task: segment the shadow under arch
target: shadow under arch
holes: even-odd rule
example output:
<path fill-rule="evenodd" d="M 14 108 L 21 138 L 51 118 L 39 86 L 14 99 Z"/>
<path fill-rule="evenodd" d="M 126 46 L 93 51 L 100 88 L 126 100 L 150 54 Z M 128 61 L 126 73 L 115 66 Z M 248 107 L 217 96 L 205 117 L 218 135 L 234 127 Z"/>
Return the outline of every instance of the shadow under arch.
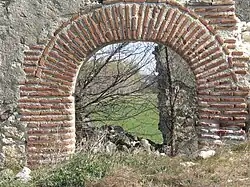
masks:
<path fill-rule="evenodd" d="M 20 96 L 19 105 L 21 116 L 21 120 L 27 127 L 27 159 L 30 166 L 54 162 L 64 159 L 74 152 L 75 146 L 75 120 L 74 99 L 72 95 L 78 72 L 83 61 L 95 51 L 107 45 L 127 41 L 148 41 L 166 45 L 179 54 L 187 63 L 195 75 L 197 87 L 199 111 L 200 143 L 218 141 L 228 136 L 228 129 L 235 128 L 230 135 L 239 140 L 245 140 L 245 132 L 242 128 L 246 122 L 248 113 L 246 109 L 246 97 L 248 93 L 244 88 L 237 85 L 237 78 L 228 59 L 228 50 L 223 46 L 223 41 L 220 37 L 207 22 L 188 9 L 170 1 L 166 3 L 121 3 L 105 5 L 83 14 L 77 14 L 70 20 L 64 23 L 54 34 L 48 43 L 31 47 L 25 54 L 24 70 L 26 74 L 26 80 L 20 84 Z"/>

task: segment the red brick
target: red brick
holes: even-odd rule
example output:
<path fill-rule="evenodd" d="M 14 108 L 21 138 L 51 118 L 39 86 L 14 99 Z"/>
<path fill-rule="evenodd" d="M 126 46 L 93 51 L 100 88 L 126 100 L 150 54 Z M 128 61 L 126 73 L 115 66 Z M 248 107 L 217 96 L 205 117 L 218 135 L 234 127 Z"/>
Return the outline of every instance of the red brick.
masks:
<path fill-rule="evenodd" d="M 46 80 L 55 82 L 70 86 L 74 85 L 73 84 L 73 81 L 67 81 L 60 78 L 55 77 L 48 75 L 45 74 L 41 75 L 41 78 L 46 79 Z"/>
<path fill-rule="evenodd" d="M 218 41 L 220 45 L 223 45 L 224 43 L 224 41 L 220 35 L 216 35 L 215 37 L 217 41 Z"/>
<path fill-rule="evenodd" d="M 233 51 L 232 54 L 234 56 L 242 56 L 243 54 L 243 52 L 239 51 Z"/>
<path fill-rule="evenodd" d="M 222 102 L 242 102 L 240 103 L 245 102 L 245 99 L 244 98 L 234 97 L 224 97 L 220 99 Z"/>
<path fill-rule="evenodd" d="M 228 123 L 222 123 L 221 122 L 220 127 L 244 127 L 247 125 L 245 123 L 241 123 L 234 121 L 232 123 L 226 122 Z"/>
<path fill-rule="evenodd" d="M 225 41 L 223 42 L 230 44 L 235 44 L 236 43 L 236 39 L 225 39 Z"/>
<path fill-rule="evenodd" d="M 19 120 L 24 121 L 38 121 L 36 122 L 45 121 L 69 121 L 72 119 L 68 116 L 57 116 L 53 117 L 55 116 L 38 117 L 28 116 L 30 117 L 23 117 Z"/>
<path fill-rule="evenodd" d="M 77 63 L 83 59 L 77 55 L 76 56 L 76 52 L 75 54 L 74 51 L 68 47 L 66 43 L 61 39 L 57 39 L 59 40 L 56 40 L 56 44 L 55 47 L 58 51 L 59 50 L 64 53 L 65 56 L 73 60 L 74 60 L 75 63 Z"/>
<path fill-rule="evenodd" d="M 235 87 L 231 85 L 219 85 L 213 88 L 215 89 L 213 90 L 218 91 L 232 91 L 237 90 L 237 87 Z"/>
<path fill-rule="evenodd" d="M 211 92 L 210 95 L 217 96 L 233 96 L 234 93 L 231 91 L 213 91 L 215 92 Z"/>
<path fill-rule="evenodd" d="M 233 67 L 240 68 L 247 68 L 248 66 L 248 64 L 244 62 L 233 62 Z"/>
<path fill-rule="evenodd" d="M 236 96 L 248 96 L 249 95 L 249 91 L 235 91 L 234 94 Z"/>
<path fill-rule="evenodd" d="M 236 104 L 235 103 L 234 108 L 247 108 L 247 104 L 246 103 L 242 103 L 240 104 Z"/>
<path fill-rule="evenodd" d="M 29 47 L 31 51 L 32 50 L 43 51 L 45 47 L 44 45 L 33 45 Z"/>
<path fill-rule="evenodd" d="M 115 29 L 117 32 L 117 33 L 119 40 L 122 40 L 122 32 L 121 34 L 122 30 L 120 28 L 120 24 L 118 23 L 119 19 L 118 20 L 119 16 L 118 18 L 119 14 L 119 9 L 116 7 L 112 7 L 112 11 L 114 15 L 115 16 L 113 17 L 117 19 L 113 19 L 115 24 L 113 25 L 115 25 Z"/>
<path fill-rule="evenodd" d="M 32 50 L 30 51 L 24 51 L 24 55 L 34 57 L 32 56 L 37 57 L 41 56 L 41 52 L 39 51 Z"/>
<path fill-rule="evenodd" d="M 89 35 L 85 28 L 83 26 L 81 22 L 82 21 L 76 21 L 74 25 L 73 23 L 70 28 L 70 29 L 72 32 L 73 33 L 77 36 L 77 38 L 81 40 L 82 44 L 83 44 L 87 47 L 89 51 L 92 51 L 96 46 L 96 45 Z"/>
<path fill-rule="evenodd" d="M 62 33 L 59 35 L 60 39 L 62 39 L 64 42 L 64 46 L 65 44 L 68 48 L 70 53 L 71 53 L 77 56 L 77 59 L 84 59 L 86 57 L 86 53 L 87 51 L 82 49 L 82 48 L 78 46 L 78 43 L 77 46 L 74 40 L 74 38 L 69 38 L 66 34 Z"/>
<path fill-rule="evenodd" d="M 166 25 L 167 21 L 165 20 L 163 20 L 158 31 L 158 33 L 156 39 L 156 40 L 161 41 L 161 39 L 164 33 L 163 31 Z"/>
<path fill-rule="evenodd" d="M 227 48 L 230 49 L 235 49 L 236 47 L 236 45 L 227 45 Z"/>
<path fill-rule="evenodd" d="M 208 44 L 204 39 L 201 43 L 200 42 L 194 52 L 195 56 L 193 54 L 193 57 L 197 57 L 196 59 L 197 63 L 200 58 L 198 55 L 200 55 L 201 57 L 202 54 L 208 52 L 205 50 L 215 45 L 215 41 L 210 41 Z M 192 63 L 195 63 L 195 58 L 193 61 L 192 59 Z M 210 39 L 210 36 L 209 37 Z"/>
<path fill-rule="evenodd" d="M 210 78 L 206 79 L 209 81 L 213 81 L 228 77 L 232 76 L 231 75 L 231 73 L 229 72 L 222 72 L 224 73 L 220 73 L 216 75 L 215 75 Z"/>
<path fill-rule="evenodd" d="M 41 123 L 38 125 L 42 128 L 56 128 L 54 127 L 58 128 L 61 127 L 59 128 L 68 127 L 73 127 L 74 125 L 74 123 L 72 123 L 65 121 L 61 122 L 60 120 L 59 124 L 57 121 L 57 123 L 53 122 L 47 123 Z"/>
<path fill-rule="evenodd" d="M 54 65 L 48 62 L 46 62 L 45 65 L 50 68 L 56 71 L 57 72 L 64 74 L 67 76 L 72 77 L 76 76 L 76 73 L 73 73 L 69 71 L 66 70 L 68 69 L 62 69 L 61 67 L 55 66 L 58 64 Z"/>
<path fill-rule="evenodd" d="M 22 86 L 21 85 L 20 90 L 25 91 L 49 91 L 58 92 L 58 89 L 47 87 L 32 87 Z"/>
<path fill-rule="evenodd" d="M 199 113 L 206 114 L 219 114 L 222 113 L 218 110 L 205 109 L 201 109 L 200 108 Z"/>
<path fill-rule="evenodd" d="M 164 8 L 161 8 L 159 13 L 157 17 L 157 19 L 155 25 L 155 29 L 157 29 L 160 25 L 160 23 L 162 19 L 163 14 L 165 10 Z"/>
<path fill-rule="evenodd" d="M 46 66 L 49 62 L 50 65 L 50 67 L 52 63 L 52 66 L 56 66 L 61 70 L 67 71 L 69 73 L 73 73 L 71 74 L 76 75 L 77 70 L 77 66 L 70 61 L 67 60 L 63 58 L 58 58 L 57 60 L 55 56 L 54 58 L 52 55 L 56 54 L 52 52 L 48 54 L 52 56 L 49 56 L 47 58 L 48 63 L 46 63 Z"/>
<path fill-rule="evenodd" d="M 173 46 L 176 46 L 177 41 L 180 41 L 180 37 L 181 38 L 184 31 L 184 28 L 187 27 L 188 21 L 188 19 L 184 14 L 185 20 L 181 23 L 182 24 L 178 26 L 178 30 L 176 32 L 176 37 L 173 37 L 171 41 L 170 39 L 170 44 L 171 42 Z"/>
<path fill-rule="evenodd" d="M 96 36 L 97 36 L 95 32 L 95 29 L 93 24 L 93 20 L 89 21 L 91 22 L 89 23 L 88 19 L 91 19 L 84 16 L 81 21 L 82 21 L 83 25 L 84 25 L 88 28 L 89 32 L 89 36 L 91 36 L 91 38 L 92 38 L 94 42 L 96 47 L 101 45 L 100 41 L 99 40 Z"/>
<path fill-rule="evenodd" d="M 46 141 L 42 140 L 38 141 L 28 141 L 27 146 L 35 146 L 42 147 L 46 147 L 50 146 L 51 142 L 50 140 Z M 53 146 L 66 146 L 74 144 L 76 142 L 73 140 L 69 141 L 64 141 L 56 142 L 56 140 L 53 144 Z"/>
<path fill-rule="evenodd" d="M 53 92 L 47 91 L 48 92 L 44 91 L 39 91 L 41 92 L 32 92 L 28 93 L 28 92 L 24 95 L 35 96 L 61 96 L 68 97 L 71 95 L 68 93 L 57 92 Z M 23 92 L 22 92 L 20 93 L 25 93 Z"/>
<path fill-rule="evenodd" d="M 249 57 L 245 56 L 242 56 L 238 57 L 233 57 L 232 60 L 235 61 L 248 61 L 249 59 Z"/>
<path fill-rule="evenodd" d="M 220 100 L 220 98 L 214 97 L 207 97 L 203 98 L 199 98 L 199 100 L 206 102 L 219 102 Z"/>
<path fill-rule="evenodd" d="M 247 119 L 247 117 L 245 115 L 244 117 L 242 116 L 240 117 L 234 117 L 234 120 L 241 121 L 246 121 Z"/>
<path fill-rule="evenodd" d="M 83 53 L 84 55 L 90 52 L 91 51 L 91 47 L 90 49 L 89 45 L 84 44 L 87 42 L 83 43 L 82 41 L 77 35 L 72 32 L 73 31 L 69 29 L 68 31 L 67 29 L 67 34 L 69 38 L 74 44 L 78 49 L 79 50 L 83 51 L 85 53 Z"/>
<path fill-rule="evenodd" d="M 238 89 L 244 91 L 249 91 L 250 90 L 249 86 L 237 86 Z"/>
<path fill-rule="evenodd" d="M 211 107 L 218 108 L 234 108 L 234 105 L 232 104 L 226 104 L 219 103 L 215 104 L 210 104 Z"/>
<path fill-rule="evenodd" d="M 235 119 L 233 117 L 219 116 L 211 116 L 210 119 L 213 119 L 223 121 L 232 121 Z"/>
<path fill-rule="evenodd" d="M 224 114 L 229 115 L 246 115 L 249 113 L 247 111 L 243 110 L 239 111 L 224 111 Z"/>
<path fill-rule="evenodd" d="M 24 61 L 34 61 L 35 62 L 39 61 L 40 57 L 39 56 L 35 57 L 31 57 L 25 56 L 24 59 Z"/>
<path fill-rule="evenodd" d="M 211 34 L 216 35 L 216 32 L 212 26 L 208 25 L 207 28 L 210 32 Z"/>
<path fill-rule="evenodd" d="M 248 74 L 248 71 L 244 70 L 234 70 L 234 73 L 237 74 L 244 75 Z"/>
<path fill-rule="evenodd" d="M 24 68 L 24 71 L 29 74 L 35 74 L 35 73 L 37 69 L 35 68 L 28 67 Z"/>
<path fill-rule="evenodd" d="M 53 153 L 57 152 L 59 153 L 60 151 L 60 154 L 64 153 L 71 152 L 73 151 L 73 147 L 71 148 L 66 147 L 56 148 L 52 146 L 50 147 L 36 149 L 32 149 L 32 147 L 28 147 L 28 155 L 30 155 L 30 153 L 41 153 L 45 155 L 47 153 Z M 33 159 L 28 159 L 31 160 Z M 44 159 L 44 156 L 43 157 Z"/>
<path fill-rule="evenodd" d="M 70 67 L 78 66 L 76 65 L 78 60 L 75 58 L 73 54 L 70 54 L 68 53 L 58 45 L 56 44 L 51 51 L 53 51 L 57 52 L 59 56 L 58 55 L 59 59 L 58 60 L 62 58 L 62 60 L 66 62 L 66 63 L 69 62 L 74 62 L 71 64 L 75 64 L 73 65 L 70 64 L 72 63 L 67 63 L 72 66 Z"/>

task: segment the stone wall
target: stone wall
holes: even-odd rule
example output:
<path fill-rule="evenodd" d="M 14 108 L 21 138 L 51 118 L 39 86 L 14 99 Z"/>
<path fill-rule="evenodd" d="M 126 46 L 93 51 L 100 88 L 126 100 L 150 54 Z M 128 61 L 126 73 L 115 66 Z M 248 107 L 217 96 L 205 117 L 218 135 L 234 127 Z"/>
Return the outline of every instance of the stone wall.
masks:
<path fill-rule="evenodd" d="M 235 0 L 236 10 L 236 14 L 241 21 L 246 21 L 246 22 L 248 21 L 249 23 L 250 19 L 250 15 L 249 13 L 250 1 L 248 0 Z"/>
<path fill-rule="evenodd" d="M 92 10 L 92 6 L 99 6 L 95 3 L 87 2 L 83 0 L 73 0 L 75 1 L 65 0 L 61 1 L 57 0 L 26 0 L 16 1 L 6 0 L 0 2 L 0 43 L 1 47 L 0 52 L 0 135 L 0 151 L 4 156 L 7 162 L 14 159 L 18 164 L 23 165 L 26 157 L 25 142 L 27 138 L 26 123 L 20 123 L 20 110 L 17 105 L 20 95 L 19 86 L 19 82 L 23 82 L 25 78 L 24 63 L 32 59 L 24 60 L 24 56 L 29 59 L 27 52 L 25 55 L 24 51 L 30 49 L 29 46 L 37 45 L 36 51 L 40 54 L 45 44 L 56 35 L 55 31 L 66 21 L 67 21 L 74 15 L 79 12 L 83 13 Z M 228 38 L 223 45 L 227 45 L 236 57 L 232 56 L 231 60 L 236 60 L 232 63 L 244 68 L 246 66 L 245 62 L 237 62 L 244 60 L 244 54 L 236 51 L 244 49 L 248 45 L 245 41 L 249 41 L 249 28 L 240 23 L 238 19 L 233 14 L 233 19 L 227 20 L 223 20 L 232 25 L 231 30 L 225 32 L 225 30 L 219 31 L 224 39 Z M 198 1 L 190 0 L 190 9 L 197 9 L 196 13 L 203 16 L 203 9 L 214 7 L 223 8 L 223 2 L 230 2 L 224 6 L 230 9 L 234 13 L 234 2 L 229 0 L 226 1 L 218 0 L 218 4 L 213 4 L 211 0 L 206 0 Z M 245 70 L 238 71 L 240 77 L 242 73 L 245 74 Z M 222 8 L 221 12 L 226 12 Z M 218 26 L 220 22 L 214 24 Z M 215 30 L 210 29 L 212 33 Z M 246 111 L 244 108 L 244 116 Z M 33 66 L 32 63 L 28 65 Z M 33 59 L 34 61 L 39 59 Z M 246 108 L 246 106 L 240 105 Z M 203 22 L 207 24 L 208 22 Z"/>

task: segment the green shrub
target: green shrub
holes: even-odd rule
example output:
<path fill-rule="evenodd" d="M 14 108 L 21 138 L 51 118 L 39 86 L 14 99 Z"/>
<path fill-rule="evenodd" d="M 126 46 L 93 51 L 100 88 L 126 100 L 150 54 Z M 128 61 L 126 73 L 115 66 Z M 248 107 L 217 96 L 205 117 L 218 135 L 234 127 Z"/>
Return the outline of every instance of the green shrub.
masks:
<path fill-rule="evenodd" d="M 97 180 L 105 176 L 108 171 L 110 167 L 109 163 L 104 161 L 104 159 L 93 156 L 92 157 L 86 154 L 80 154 L 78 155 L 73 158 L 67 163 L 66 164 L 51 170 L 46 174 L 43 176 L 36 176 L 33 180 L 39 182 L 36 182 L 38 187 L 61 187 L 65 186 L 70 187 L 84 186 L 87 179 L 88 180 Z"/>

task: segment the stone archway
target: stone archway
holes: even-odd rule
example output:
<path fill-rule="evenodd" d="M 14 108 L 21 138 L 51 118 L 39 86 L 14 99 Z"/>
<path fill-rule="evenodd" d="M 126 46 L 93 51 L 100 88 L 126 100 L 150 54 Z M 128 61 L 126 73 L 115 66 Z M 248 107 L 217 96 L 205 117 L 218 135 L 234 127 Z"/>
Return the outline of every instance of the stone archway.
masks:
<path fill-rule="evenodd" d="M 75 133 L 74 100 L 73 95 L 75 81 L 82 62 L 95 51 L 109 44 L 125 41 L 150 41 L 163 44 L 170 47 L 186 60 L 195 75 L 199 102 L 199 115 L 200 143 L 218 141 L 229 138 L 237 140 L 244 140 L 246 132 L 242 129 L 246 124 L 248 112 L 247 107 L 247 97 L 250 89 L 241 82 L 239 76 L 247 74 L 245 70 L 235 70 L 232 53 L 226 47 L 223 40 L 207 22 L 190 10 L 175 2 L 168 1 L 164 3 L 143 3 L 129 2 L 106 5 L 83 14 L 77 14 L 59 28 L 49 42 L 30 47 L 25 53 L 24 70 L 26 74 L 26 80 L 21 83 L 19 104 L 22 122 L 27 126 L 27 150 L 28 162 L 30 166 L 39 164 L 48 163 L 54 160 L 64 159 L 70 154 L 74 152 L 75 146 Z"/>

